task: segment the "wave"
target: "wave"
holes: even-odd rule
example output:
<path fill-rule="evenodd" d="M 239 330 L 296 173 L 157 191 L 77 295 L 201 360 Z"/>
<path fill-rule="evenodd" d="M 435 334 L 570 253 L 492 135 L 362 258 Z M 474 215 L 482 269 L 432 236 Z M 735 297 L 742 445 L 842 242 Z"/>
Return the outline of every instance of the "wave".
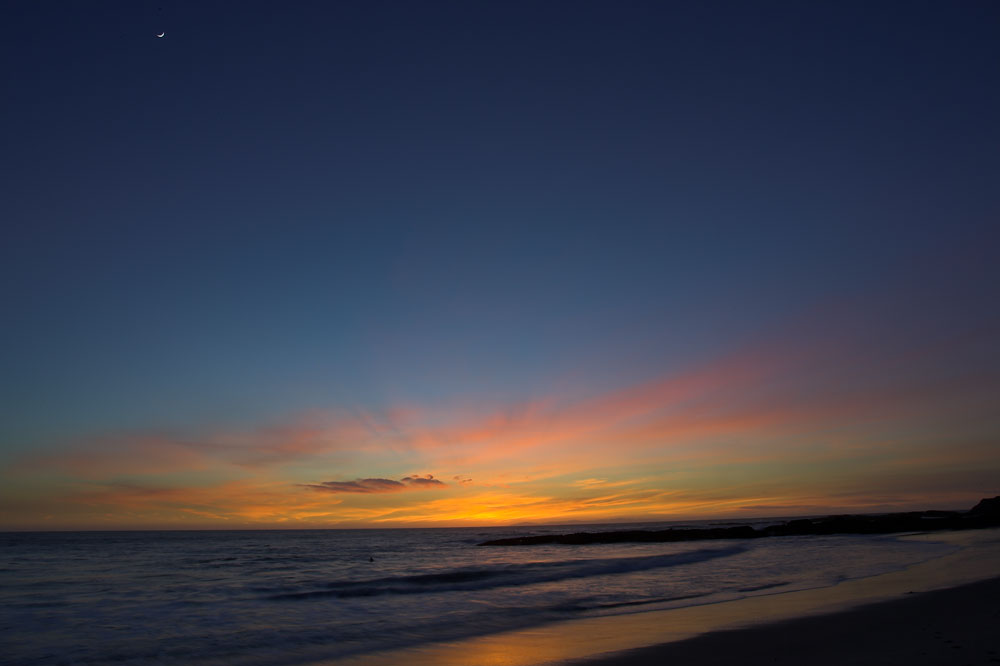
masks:
<path fill-rule="evenodd" d="M 631 557 L 506 564 L 483 568 L 463 568 L 442 572 L 388 577 L 354 581 L 334 581 L 317 588 L 284 592 L 264 597 L 271 600 L 299 600 L 322 597 L 360 597 L 399 594 L 420 594 L 491 589 L 500 587 L 521 586 L 606 575 L 629 573 L 683 565 L 744 553 L 747 547 L 735 546 L 724 548 L 699 550 L 681 553 Z"/>
<path fill-rule="evenodd" d="M 573 601 L 553 607 L 554 610 L 577 612 L 595 610 L 604 610 L 660 604 L 679 601 L 709 597 L 713 592 L 707 591 L 698 593 L 667 597 L 660 597 L 630 601 L 608 602 L 592 602 L 587 599 Z"/>
<path fill-rule="evenodd" d="M 781 581 L 772 582 L 759 585 L 739 588 L 737 591 L 743 593 L 761 591 L 791 584 L 791 581 L 786 581 Z"/>

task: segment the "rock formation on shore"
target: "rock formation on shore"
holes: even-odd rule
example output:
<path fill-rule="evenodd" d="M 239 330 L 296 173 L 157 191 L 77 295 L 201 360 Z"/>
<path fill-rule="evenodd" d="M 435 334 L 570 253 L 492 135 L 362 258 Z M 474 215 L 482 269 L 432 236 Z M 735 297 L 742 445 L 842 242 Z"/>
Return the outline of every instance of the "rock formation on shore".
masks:
<path fill-rule="evenodd" d="M 554 544 L 576 545 L 602 543 L 670 542 L 718 539 L 739 539 L 787 536 L 847 534 L 880 534 L 985 528 L 1000 526 L 1000 496 L 981 501 L 969 511 L 926 511 L 885 514 L 837 515 L 818 518 L 802 518 L 757 529 L 748 525 L 740 526 L 696 529 L 690 528 L 678 528 L 662 530 L 638 530 L 527 536 L 492 540 L 477 544 L 481 546 L 512 546 Z"/>

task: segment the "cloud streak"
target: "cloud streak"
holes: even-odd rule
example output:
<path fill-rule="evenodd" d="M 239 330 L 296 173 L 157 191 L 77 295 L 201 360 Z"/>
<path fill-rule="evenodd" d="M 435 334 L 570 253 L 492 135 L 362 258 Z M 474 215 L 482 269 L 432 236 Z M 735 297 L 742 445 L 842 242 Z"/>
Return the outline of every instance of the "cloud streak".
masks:
<path fill-rule="evenodd" d="M 446 484 L 436 479 L 431 475 L 422 476 L 406 477 L 398 481 L 382 478 L 367 478 L 350 481 L 328 481 L 315 484 L 301 484 L 314 490 L 330 493 L 345 493 L 368 494 L 392 493 L 415 489 L 427 490 L 448 488 Z"/>
<path fill-rule="evenodd" d="M 126 515 L 184 512 L 207 519 L 281 521 L 284 516 L 335 523 L 463 524 L 653 516 L 825 506 L 880 506 L 913 501 L 937 474 L 954 480 L 934 491 L 949 502 L 964 503 L 961 479 L 976 481 L 975 495 L 992 493 L 985 479 L 1000 472 L 995 456 L 1000 367 L 992 348 L 992 329 L 976 332 L 942 326 L 922 337 L 897 341 L 898 322 L 878 328 L 846 306 L 788 329 L 766 341 L 632 385 L 573 397 L 554 394 L 507 404 L 394 405 L 381 409 L 335 409 L 303 413 L 282 423 L 188 432 L 124 432 L 66 442 L 60 449 L 23 458 L 0 473 L 28 488 L 10 500 L 27 507 L 34 478 L 49 487 L 48 500 L 37 499 L 39 513 L 80 501 Z M 429 474 L 406 474 L 413 469 L 434 469 L 448 484 Z M 892 489 L 892 498 L 881 498 L 873 489 Z M 448 490 L 438 495 L 408 491 Z"/>

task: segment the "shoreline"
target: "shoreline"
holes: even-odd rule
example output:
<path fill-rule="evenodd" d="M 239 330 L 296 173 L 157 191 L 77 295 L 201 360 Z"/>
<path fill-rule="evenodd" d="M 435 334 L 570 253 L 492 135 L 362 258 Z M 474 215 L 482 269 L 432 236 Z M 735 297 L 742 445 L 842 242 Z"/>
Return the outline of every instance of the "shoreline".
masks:
<path fill-rule="evenodd" d="M 717 640 L 741 632 L 771 636 L 776 641 L 785 624 L 834 617 L 852 618 L 881 603 L 913 603 L 930 593 L 968 587 L 964 593 L 972 619 L 990 611 L 982 607 L 1000 587 L 1000 537 L 1000 528 L 957 532 L 904 535 L 900 538 L 948 542 L 960 547 L 958 551 L 914 565 L 906 569 L 872 577 L 848 580 L 830 587 L 745 597 L 741 599 L 672 609 L 576 619 L 456 641 L 433 644 L 314 663 L 327 665 L 376 666 L 405 663 L 409 666 L 540 666 L 544 665 L 605 666 L 620 664 L 668 663 L 661 651 L 688 650 L 702 650 L 706 664 L 736 659 L 744 661 L 745 655 L 733 653 Z M 819 626 L 850 627 L 851 620 L 837 621 Z M 841 663 L 861 663 L 844 652 Z M 897 626 L 890 641 L 898 642 L 901 628 Z M 1000 626 L 1000 616 L 988 618 L 993 626 Z M 762 663 L 774 663 L 772 651 Z M 819 642 L 812 647 L 819 651 L 825 647 Z M 982 599 L 978 606 L 971 603 L 976 597 Z M 906 659 L 897 663 L 920 663 Z M 800 654 L 807 664 L 812 659 Z M 780 651 L 780 641 L 772 647 Z M 831 641 L 851 640 L 839 637 Z"/>
<path fill-rule="evenodd" d="M 925 592 L 830 613 L 735 629 L 715 631 L 684 640 L 559 662 L 566 666 L 657 666 L 674 663 L 690 666 L 708 666 L 733 661 L 745 666 L 775 666 L 807 664 L 818 666 L 882 666 L 886 664 L 904 664 L 908 666 L 983 665 L 1000 664 L 1000 635 L 996 630 L 1000 623 L 1000 577 L 955 587 Z"/>

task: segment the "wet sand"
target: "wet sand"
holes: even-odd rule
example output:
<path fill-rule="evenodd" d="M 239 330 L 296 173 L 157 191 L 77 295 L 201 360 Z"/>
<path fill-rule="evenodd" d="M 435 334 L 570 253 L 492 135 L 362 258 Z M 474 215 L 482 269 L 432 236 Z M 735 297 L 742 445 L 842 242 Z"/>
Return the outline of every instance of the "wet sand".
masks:
<path fill-rule="evenodd" d="M 903 666 L 1000 665 L 1000 577 L 955 588 L 921 593 L 839 612 L 732 630 L 717 631 L 677 642 L 608 654 L 600 657 L 562 662 L 576 666 L 659 666 L 663 664 L 682 664 L 686 666 L 706 666 L 727 663 L 743 666 L 786 665 L 838 666 L 848 664 L 859 666 Z"/>
<path fill-rule="evenodd" d="M 573 620 L 462 640 L 319 663 L 340 666 L 478 666 L 642 666 L 650 664 L 736 664 L 746 666 L 785 664 L 918 666 L 931 663 L 939 666 L 1000 664 L 1000 528 L 914 535 L 902 538 L 950 542 L 959 548 L 956 552 L 887 574 L 847 581 L 831 587 L 772 594 L 673 609 Z"/>

